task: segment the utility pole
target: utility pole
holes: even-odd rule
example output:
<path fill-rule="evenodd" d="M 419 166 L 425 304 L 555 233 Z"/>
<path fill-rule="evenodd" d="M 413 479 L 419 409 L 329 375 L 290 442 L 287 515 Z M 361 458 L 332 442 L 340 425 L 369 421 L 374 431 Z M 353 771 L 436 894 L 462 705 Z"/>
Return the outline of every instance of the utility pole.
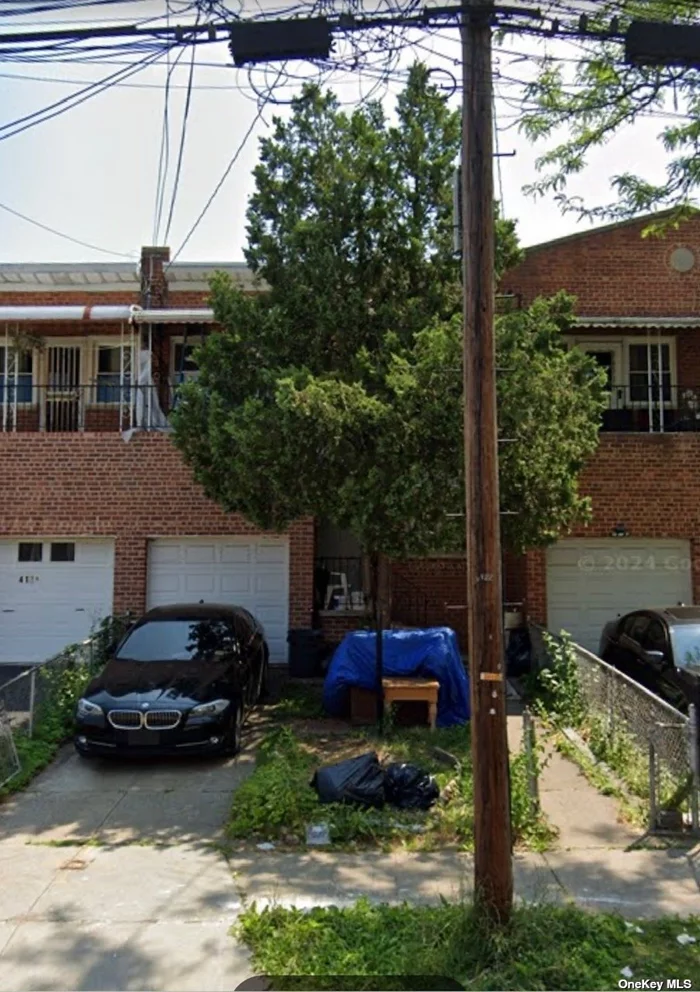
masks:
<path fill-rule="evenodd" d="M 509 775 L 503 645 L 495 349 L 495 223 L 494 219 L 492 77 L 491 47 L 493 3 L 480 0 L 467 1 L 462 14 L 463 72 L 462 193 L 464 436 L 466 498 L 466 548 L 468 643 L 471 696 L 471 734 L 474 784 L 475 898 L 494 922 L 505 923 L 511 914 L 513 891 Z"/>

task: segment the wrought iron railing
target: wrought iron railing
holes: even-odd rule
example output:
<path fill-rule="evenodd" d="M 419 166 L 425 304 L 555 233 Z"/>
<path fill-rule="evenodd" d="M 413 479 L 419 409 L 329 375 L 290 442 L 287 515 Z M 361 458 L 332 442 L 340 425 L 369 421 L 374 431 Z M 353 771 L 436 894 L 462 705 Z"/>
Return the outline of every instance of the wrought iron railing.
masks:
<path fill-rule="evenodd" d="M 656 378 L 650 384 L 642 375 L 638 382 L 609 386 L 609 406 L 603 413 L 601 431 L 640 433 L 647 432 L 700 432 L 700 389 L 674 385 L 666 377 L 662 381 Z"/>
<path fill-rule="evenodd" d="M 15 383 L 0 381 L 0 432 L 35 432 L 66 433 L 84 431 L 122 431 L 137 427 L 146 430 L 164 429 L 168 426 L 167 415 L 178 405 L 180 385 L 169 382 L 159 385 L 142 385 L 115 382 L 113 376 L 88 385 L 37 385 L 27 381 Z"/>

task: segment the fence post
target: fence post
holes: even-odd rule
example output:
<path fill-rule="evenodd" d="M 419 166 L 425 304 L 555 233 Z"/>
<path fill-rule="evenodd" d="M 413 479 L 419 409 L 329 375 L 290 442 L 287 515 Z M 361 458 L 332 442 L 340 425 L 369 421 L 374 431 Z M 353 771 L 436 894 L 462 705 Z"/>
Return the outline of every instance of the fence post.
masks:
<path fill-rule="evenodd" d="M 28 734 L 30 738 L 33 737 L 34 721 L 34 713 L 36 698 L 36 666 L 33 666 L 30 672 L 30 686 L 29 709 L 29 725 Z"/>
<path fill-rule="evenodd" d="M 689 714 L 688 729 L 690 754 L 689 755 L 692 780 L 690 801 L 691 823 L 693 831 L 697 832 L 700 827 L 699 807 L 700 777 L 700 756 L 699 752 L 700 740 L 697 707 L 692 702 L 689 706 Z"/>
<path fill-rule="evenodd" d="M 656 784 L 656 753 L 653 740 L 650 736 L 649 741 L 649 832 L 653 832 L 656 830 L 658 821 Z"/>
<path fill-rule="evenodd" d="M 526 756 L 528 779 L 528 789 L 533 813 L 537 814 L 539 810 L 538 776 L 535 750 L 536 746 L 535 726 L 530 710 L 526 707 L 523 711 L 523 739 Z"/>

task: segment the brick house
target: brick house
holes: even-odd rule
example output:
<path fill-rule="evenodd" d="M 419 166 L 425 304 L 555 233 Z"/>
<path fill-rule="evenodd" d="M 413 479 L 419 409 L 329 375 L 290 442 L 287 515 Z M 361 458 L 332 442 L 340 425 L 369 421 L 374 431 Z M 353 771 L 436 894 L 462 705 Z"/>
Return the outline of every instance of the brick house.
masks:
<path fill-rule="evenodd" d="M 513 294 L 522 305 L 564 289 L 577 297 L 577 323 L 570 341 L 590 352 L 607 371 L 610 388 L 609 409 L 604 413 L 599 447 L 582 474 L 581 489 L 592 498 L 593 520 L 544 551 L 533 551 L 520 558 L 504 556 L 504 599 L 521 606 L 526 615 L 554 630 L 567 629 L 583 644 L 596 650 L 603 623 L 621 613 L 644 606 L 694 602 L 700 591 L 700 216 L 661 238 L 641 238 L 649 218 L 602 227 L 529 248 L 522 263 L 504 277 L 500 290 Z M 439 612 L 439 602 L 463 603 L 464 562 L 445 558 L 407 562 L 400 567 L 421 578 L 434 615 Z M 464 633 L 464 613 L 443 610 L 442 619 Z"/>
<path fill-rule="evenodd" d="M 311 625 L 313 596 L 314 520 L 297 520 L 286 534 L 263 534 L 238 515 L 227 514 L 204 496 L 162 426 L 176 398 L 177 383 L 193 372 L 189 351 L 212 324 L 206 301 L 210 266 L 167 265 L 167 251 L 144 249 L 140 271 L 132 263 L 75 265 L 0 265 L 0 459 L 3 475 L 0 527 L 0 664 L 40 662 L 67 643 L 86 636 L 95 620 L 113 611 L 141 611 L 152 605 L 182 600 L 237 601 L 254 609 L 266 626 L 273 661 L 285 661 L 287 629 Z M 245 283 L 249 277 L 243 265 L 218 266 Z"/>
<path fill-rule="evenodd" d="M 206 302 L 209 276 L 214 268 L 226 270 L 244 286 L 253 286 L 244 265 L 168 264 L 168 249 L 143 249 L 140 269 L 130 263 L 74 265 L 0 265 L 0 455 L 5 477 L 0 522 L 0 663 L 38 661 L 88 631 L 95 617 L 113 610 L 136 610 L 178 599 L 237 600 L 257 612 L 268 630 L 274 661 L 285 661 L 287 628 L 321 625 L 330 641 L 363 624 L 361 551 L 354 538 L 310 518 L 296 522 L 284 535 L 265 534 L 206 499 L 163 428 L 181 380 L 195 373 L 190 350 L 212 326 Z M 504 598 L 555 630 L 564 627 L 593 648 L 608 616 L 642 605 L 694 601 L 700 579 L 700 419 L 700 236 L 700 219 L 693 219 L 663 239 L 642 239 L 643 220 L 596 229 L 528 249 L 524 261 L 504 278 L 501 288 L 524 303 L 565 288 L 577 297 L 577 325 L 571 341 L 589 350 L 609 372 L 610 404 L 603 421 L 600 447 L 583 473 L 582 487 L 593 499 L 593 521 L 546 550 L 504 559 Z M 435 556 L 393 563 L 394 620 L 453 626 L 465 643 L 465 564 L 460 556 Z"/>

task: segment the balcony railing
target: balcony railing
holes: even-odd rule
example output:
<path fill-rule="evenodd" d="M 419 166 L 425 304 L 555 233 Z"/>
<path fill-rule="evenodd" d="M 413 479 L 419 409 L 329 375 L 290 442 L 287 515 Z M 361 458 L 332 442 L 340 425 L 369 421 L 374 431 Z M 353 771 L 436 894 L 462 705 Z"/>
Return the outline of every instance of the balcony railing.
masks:
<path fill-rule="evenodd" d="M 361 612 L 365 611 L 366 599 L 363 580 L 363 565 L 361 557 L 318 557 L 315 563 L 315 603 L 317 611 L 346 611 Z"/>
<path fill-rule="evenodd" d="M 609 408 L 603 412 L 601 431 L 640 433 L 645 432 L 680 432 L 685 431 L 700 432 L 700 389 L 674 385 L 665 379 L 662 384 L 657 377 L 650 384 L 645 380 L 638 383 L 609 386 Z"/>
<path fill-rule="evenodd" d="M 4 432 L 39 432 L 66 433 L 86 431 L 123 431 L 135 428 L 151 430 L 168 428 L 167 414 L 177 406 L 179 386 L 168 383 L 159 386 L 147 385 L 115 384 L 109 380 L 88 385 L 36 385 L 20 378 L 18 382 L 8 382 L 0 379 L 0 430 Z"/>

